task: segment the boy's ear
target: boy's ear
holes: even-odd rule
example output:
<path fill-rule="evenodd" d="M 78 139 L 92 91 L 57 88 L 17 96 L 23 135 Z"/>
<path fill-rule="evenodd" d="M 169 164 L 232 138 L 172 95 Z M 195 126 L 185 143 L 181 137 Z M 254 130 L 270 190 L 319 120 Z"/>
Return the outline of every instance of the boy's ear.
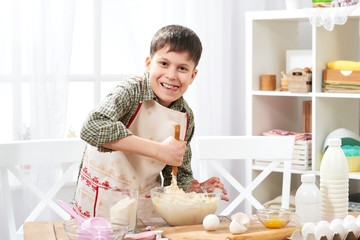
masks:
<path fill-rule="evenodd" d="M 196 69 L 194 69 L 190 79 L 190 84 L 189 85 L 193 83 L 193 81 L 195 78 L 198 72 L 198 70 Z"/>
<path fill-rule="evenodd" d="M 145 65 L 145 71 L 146 73 L 150 73 L 150 66 L 151 60 L 149 56 L 147 58 L 146 56 Z"/>

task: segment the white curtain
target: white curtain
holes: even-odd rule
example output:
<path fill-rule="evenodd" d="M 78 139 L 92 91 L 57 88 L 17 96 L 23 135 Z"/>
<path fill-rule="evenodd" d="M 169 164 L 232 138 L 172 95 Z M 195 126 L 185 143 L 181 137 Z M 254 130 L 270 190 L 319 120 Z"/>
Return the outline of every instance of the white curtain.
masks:
<path fill-rule="evenodd" d="M 30 92 L 31 122 L 30 129 L 31 139 L 62 138 L 65 132 L 68 85 L 70 65 L 72 41 L 75 0 L 30 0 L 22 2 L 21 26 L 20 36 L 20 40 L 22 51 L 21 61 L 23 61 L 30 78 Z"/>
<path fill-rule="evenodd" d="M 13 122 L 14 140 L 29 139 L 39 139 L 60 138 L 64 137 L 66 119 L 68 86 L 72 41 L 75 0 L 14 0 L 6 2 L 0 2 L 2 9 L 10 15 L 9 22 L 3 22 L 2 25 L 8 25 L 11 30 L 11 46 L 7 45 L 12 51 L 12 72 L 14 79 L 13 87 L 21 90 L 13 95 L 13 106 L 22 108 L 21 114 L 13 115 Z M 38 200 L 28 189 L 20 190 L 16 189 L 13 196 L 16 216 L 18 222 L 17 227 L 22 223 Z M 60 170 L 46 166 L 33 166 L 27 170 L 31 172 L 24 177 L 36 183 L 39 188 L 46 192 L 53 183 L 52 179 L 56 178 Z M 50 219 L 54 215 L 46 209 L 43 213 L 41 219 Z M 4 44 L 4 38 L 0 38 L 0 44 Z M 21 83 L 15 83 L 21 79 L 26 80 Z M 0 228 L 1 232 L 7 232 Z M 3 36 L 5 32 L 0 32 Z"/>

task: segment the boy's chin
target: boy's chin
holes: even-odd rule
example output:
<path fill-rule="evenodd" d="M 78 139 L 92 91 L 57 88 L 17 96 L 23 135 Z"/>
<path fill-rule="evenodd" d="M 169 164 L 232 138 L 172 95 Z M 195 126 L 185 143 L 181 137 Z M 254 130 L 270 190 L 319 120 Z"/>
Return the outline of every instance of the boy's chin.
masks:
<path fill-rule="evenodd" d="M 169 99 L 165 99 L 161 98 L 158 97 L 158 99 L 159 103 L 163 106 L 168 107 L 175 101 L 178 99 L 173 98 Z"/>

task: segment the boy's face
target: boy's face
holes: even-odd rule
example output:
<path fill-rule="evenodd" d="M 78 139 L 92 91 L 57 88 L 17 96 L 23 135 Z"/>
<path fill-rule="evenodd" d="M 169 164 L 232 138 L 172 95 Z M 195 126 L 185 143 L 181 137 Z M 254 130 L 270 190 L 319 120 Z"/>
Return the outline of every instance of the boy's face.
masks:
<path fill-rule="evenodd" d="M 151 59 L 148 57 L 146 60 L 146 71 L 149 75 L 150 85 L 154 92 L 158 98 L 160 104 L 166 107 L 169 107 L 171 103 L 180 98 L 186 91 L 188 87 L 193 81 L 198 71 L 195 69 L 195 64 L 189 57 L 188 52 L 168 52 L 168 46 L 165 47 L 157 51 Z"/>

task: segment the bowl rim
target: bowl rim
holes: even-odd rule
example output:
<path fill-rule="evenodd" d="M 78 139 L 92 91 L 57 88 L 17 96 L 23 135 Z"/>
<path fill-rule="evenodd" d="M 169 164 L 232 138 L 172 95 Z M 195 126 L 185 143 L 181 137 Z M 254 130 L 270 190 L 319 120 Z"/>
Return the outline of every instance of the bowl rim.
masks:
<path fill-rule="evenodd" d="M 119 230 L 123 228 L 123 227 L 127 227 L 128 229 L 129 221 L 126 219 L 121 218 L 117 218 L 101 217 L 103 218 L 110 222 L 111 225 L 111 227 L 100 227 L 96 229 L 101 230 L 110 230 L 108 229 L 115 230 Z M 78 220 L 74 218 L 72 219 L 68 219 L 63 221 L 64 230 L 69 229 L 77 230 L 82 229 L 86 230 L 89 228 L 79 226 L 78 224 Z M 114 224 L 112 220 L 121 221 L 120 223 L 115 222 Z"/>
<path fill-rule="evenodd" d="M 216 194 L 218 197 L 218 194 L 221 198 L 222 194 L 222 189 L 218 187 L 210 186 L 200 186 L 200 188 L 196 188 L 188 192 L 187 192 L 188 191 L 183 189 L 186 188 L 190 187 L 187 185 L 178 185 L 179 188 L 182 189 L 186 192 L 184 193 L 187 193 L 196 192 L 196 190 L 201 190 L 205 191 L 200 193 L 207 194 Z M 161 189 L 165 189 L 170 186 L 170 185 L 168 186 L 161 186 L 155 187 L 151 189 L 150 190 L 150 194 L 151 194 L 157 190 Z M 183 193 L 172 193 L 168 195 L 176 195 L 181 194 Z M 213 189 L 213 191 L 212 192 L 208 192 L 207 189 Z"/>
<path fill-rule="evenodd" d="M 290 215 L 293 214 L 294 211 L 292 209 L 286 208 L 261 208 L 256 211 L 256 214 L 262 214 L 271 212 L 275 213 L 290 214 Z"/>

